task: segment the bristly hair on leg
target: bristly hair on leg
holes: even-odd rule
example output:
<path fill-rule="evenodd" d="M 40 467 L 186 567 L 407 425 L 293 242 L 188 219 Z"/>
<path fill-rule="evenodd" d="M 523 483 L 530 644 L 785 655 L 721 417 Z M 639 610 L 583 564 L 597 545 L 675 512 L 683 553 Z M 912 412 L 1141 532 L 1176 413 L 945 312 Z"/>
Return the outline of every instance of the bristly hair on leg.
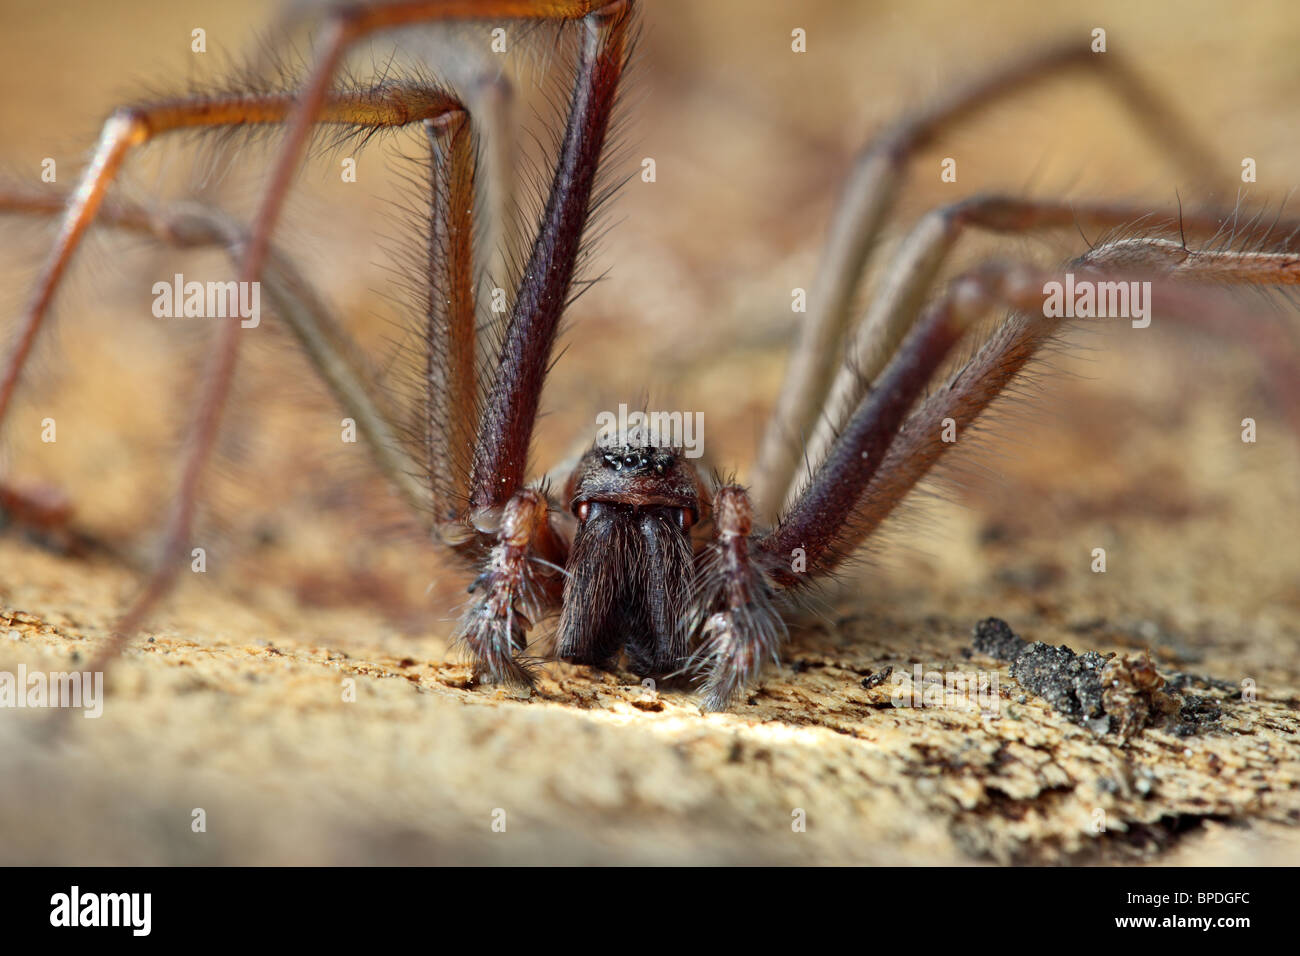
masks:
<path fill-rule="evenodd" d="M 602 197 L 593 188 L 601 166 L 606 132 L 628 52 L 626 38 L 633 7 L 617 3 L 584 21 L 560 148 L 526 267 L 522 273 L 477 427 L 465 522 L 480 538 L 490 535 L 495 539 L 487 565 L 483 596 L 467 615 L 461 630 L 474 653 L 481 673 L 515 684 L 532 683 L 524 668 L 508 658 L 520 648 L 531 622 L 520 621 L 524 609 L 516 604 L 540 566 L 529 560 L 534 551 L 553 564 L 570 550 L 555 535 L 549 518 L 549 503 L 539 492 L 526 488 L 530 448 L 542 390 L 592 212 Z M 553 575 L 544 595 L 554 604 L 560 598 Z M 573 574 L 565 581 L 566 589 L 573 587 Z"/>
<path fill-rule="evenodd" d="M 779 649 L 787 636 L 786 622 L 777 607 L 779 592 L 766 567 L 772 557 L 751 548 L 752 508 L 744 488 L 731 483 L 717 490 L 713 508 L 714 537 L 697 559 L 697 575 L 689 606 L 693 632 L 698 630 L 701 643 L 682 668 L 702 685 L 705 710 L 724 710 L 739 692 L 756 678 L 766 661 L 779 662 Z"/>
<path fill-rule="evenodd" d="M 524 489 L 511 498 L 504 510 L 498 542 L 490 551 L 485 568 L 469 587 L 469 593 L 478 595 L 465 610 L 457 630 L 457 644 L 467 649 L 473 658 L 478 676 L 502 681 L 516 690 L 530 690 L 534 684 L 535 662 L 519 656 L 527 648 L 527 633 L 553 602 L 547 599 L 557 575 L 547 567 L 532 560 L 530 546 L 542 524 L 548 521 L 549 504 L 544 494 L 536 490 Z"/>

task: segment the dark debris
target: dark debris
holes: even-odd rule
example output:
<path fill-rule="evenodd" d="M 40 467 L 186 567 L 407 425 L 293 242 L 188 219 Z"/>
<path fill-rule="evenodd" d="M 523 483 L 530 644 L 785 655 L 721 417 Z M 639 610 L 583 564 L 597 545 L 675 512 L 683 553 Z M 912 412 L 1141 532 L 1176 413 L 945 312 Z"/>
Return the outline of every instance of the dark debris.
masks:
<path fill-rule="evenodd" d="M 1080 723 L 1097 721 L 1105 716 L 1101 675 L 1110 658 L 1092 651 L 1079 655 L 1066 646 L 1053 647 L 1040 641 L 1027 647 L 1012 663 L 1011 675 L 1030 691 L 1045 699 L 1055 709 Z M 1110 729 L 1106 726 L 1097 729 Z"/>
<path fill-rule="evenodd" d="M 1157 726 L 1178 736 L 1191 736 L 1212 726 L 1222 715 L 1222 708 L 1210 697 L 1184 694 L 1184 689 L 1194 683 L 1220 691 L 1236 690 L 1235 684 L 1177 673 L 1167 679 L 1158 673 L 1148 654 L 1119 657 L 1092 651 L 1078 654 L 1066 645 L 1054 647 L 1042 642 L 1028 643 L 1015 634 L 1005 621 L 990 617 L 975 625 L 972 646 L 976 653 L 1011 662 L 1011 676 L 1059 712 L 1099 733 L 1113 732 L 1125 740 L 1146 727 Z"/>
<path fill-rule="evenodd" d="M 1001 660 L 1014 661 L 1028 647 L 1027 643 L 1016 635 L 1005 621 L 997 618 L 988 618 L 976 624 L 974 631 L 973 649 L 978 653 Z"/>
<path fill-rule="evenodd" d="M 860 683 L 864 689 L 871 689 L 884 683 L 893 673 L 892 665 L 886 667 L 880 671 L 863 678 Z"/>

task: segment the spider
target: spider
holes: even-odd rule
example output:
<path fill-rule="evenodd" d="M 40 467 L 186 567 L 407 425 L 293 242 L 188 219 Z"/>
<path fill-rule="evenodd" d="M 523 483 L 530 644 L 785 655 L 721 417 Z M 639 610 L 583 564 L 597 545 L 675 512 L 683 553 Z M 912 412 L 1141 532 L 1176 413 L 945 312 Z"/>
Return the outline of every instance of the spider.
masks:
<path fill-rule="evenodd" d="M 1296 281 L 1295 222 L 1254 220 L 1242 228 L 1251 244 L 1211 241 L 1236 227 L 1239 210 L 1178 213 L 1177 236 L 1123 234 L 1097 244 L 1062 273 L 1014 261 L 987 262 L 929 293 L 954 242 L 969 228 L 1011 235 L 1065 227 L 1120 232 L 1151 221 L 1150 211 L 1122 203 L 1071 203 L 984 195 L 932 211 L 911 230 L 856 329 L 852 304 L 873 248 L 888 223 L 909 159 L 949 128 L 1002 97 L 1066 71 L 1099 79 L 1202 185 L 1212 179 L 1215 159 L 1121 60 L 1073 42 L 1015 62 L 886 128 L 865 146 L 843 191 L 780 397 L 764 437 L 750 488 L 703 470 L 681 445 L 636 433 L 592 445 L 561 485 L 530 481 L 527 464 L 540 398 L 593 211 L 611 195 L 597 183 L 612 116 L 635 37 L 635 0 L 394 0 L 330 6 L 311 69 L 295 89 L 221 92 L 142 103 L 113 112 L 78 188 L 63 200 L 14 192 L 0 196 L 5 209 L 62 215 L 58 238 L 23 314 L 0 380 L 2 419 L 69 261 L 92 221 L 154 233 L 174 245 L 220 244 L 238 262 L 240 282 L 263 282 L 277 314 L 297 335 L 321 378 L 358 425 L 380 468 L 467 572 L 470 597 L 457 632 L 482 678 L 528 688 L 535 679 L 528 645 L 538 619 L 557 612 L 555 657 L 607 668 L 624 655 L 638 676 L 697 679 L 706 709 L 725 709 L 778 653 L 800 597 L 842 567 L 955 442 L 945 435 L 967 429 L 1064 325 L 1046 304 L 1052 284 L 1092 283 L 1106 295 L 1149 290 L 1150 299 L 1110 318 L 1133 319 L 1152 310 L 1218 331 L 1230 324 L 1261 356 L 1286 414 L 1299 414 L 1291 342 L 1209 284 L 1283 285 Z M 332 325 L 288 257 L 270 245 L 280 209 L 317 123 L 361 133 L 418 123 L 427 135 L 430 159 L 423 443 L 417 454 L 405 446 L 342 330 Z M 478 136 L 466 101 L 449 88 L 420 80 L 338 85 L 336 79 L 348 50 L 380 31 L 437 20 L 571 21 L 578 47 L 566 119 L 544 209 L 492 355 L 480 340 L 475 253 Z M 283 124 L 286 132 L 255 219 L 247 228 L 212 210 L 142 210 L 107 194 L 130 149 L 173 130 Z M 201 396 L 161 561 L 119 623 L 98 667 L 116 654 L 175 580 L 238 355 L 241 322 L 223 321 Z M 1009 313 L 968 362 L 942 377 L 976 321 L 998 308 Z M 59 508 L 10 488 L 5 509 L 33 523 L 57 524 Z"/>

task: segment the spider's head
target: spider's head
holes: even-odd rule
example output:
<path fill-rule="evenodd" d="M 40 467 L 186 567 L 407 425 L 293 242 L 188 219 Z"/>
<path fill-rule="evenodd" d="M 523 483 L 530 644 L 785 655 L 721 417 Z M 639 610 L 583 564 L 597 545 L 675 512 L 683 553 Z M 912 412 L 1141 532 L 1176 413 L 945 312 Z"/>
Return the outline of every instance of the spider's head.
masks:
<path fill-rule="evenodd" d="M 700 520 L 708 499 L 694 463 L 679 449 L 649 445 L 597 445 L 583 456 L 567 483 L 566 500 L 578 523 L 567 564 L 567 575 L 557 641 L 559 657 L 600 665 L 625 648 L 635 673 L 664 675 L 676 670 L 687 652 L 689 608 L 694 566 L 692 530 Z"/>
<path fill-rule="evenodd" d="M 582 525 L 588 521 L 594 508 L 598 513 L 613 507 L 637 514 L 654 510 L 668 517 L 686 532 L 700 519 L 704 488 L 697 470 L 681 449 L 648 445 L 597 446 L 584 455 L 568 481 L 566 495 L 570 509 Z"/>

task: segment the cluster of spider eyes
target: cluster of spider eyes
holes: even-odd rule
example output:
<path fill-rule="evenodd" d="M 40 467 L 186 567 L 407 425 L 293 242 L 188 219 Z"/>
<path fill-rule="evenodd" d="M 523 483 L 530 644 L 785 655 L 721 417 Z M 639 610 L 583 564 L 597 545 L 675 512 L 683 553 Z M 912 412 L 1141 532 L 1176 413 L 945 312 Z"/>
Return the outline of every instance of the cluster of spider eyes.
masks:
<path fill-rule="evenodd" d="M 665 456 L 658 456 L 652 457 L 645 454 L 625 450 L 623 453 L 608 452 L 604 454 L 603 458 L 607 466 L 616 471 L 641 469 L 651 464 L 656 474 L 663 475 L 672 458 Z"/>

